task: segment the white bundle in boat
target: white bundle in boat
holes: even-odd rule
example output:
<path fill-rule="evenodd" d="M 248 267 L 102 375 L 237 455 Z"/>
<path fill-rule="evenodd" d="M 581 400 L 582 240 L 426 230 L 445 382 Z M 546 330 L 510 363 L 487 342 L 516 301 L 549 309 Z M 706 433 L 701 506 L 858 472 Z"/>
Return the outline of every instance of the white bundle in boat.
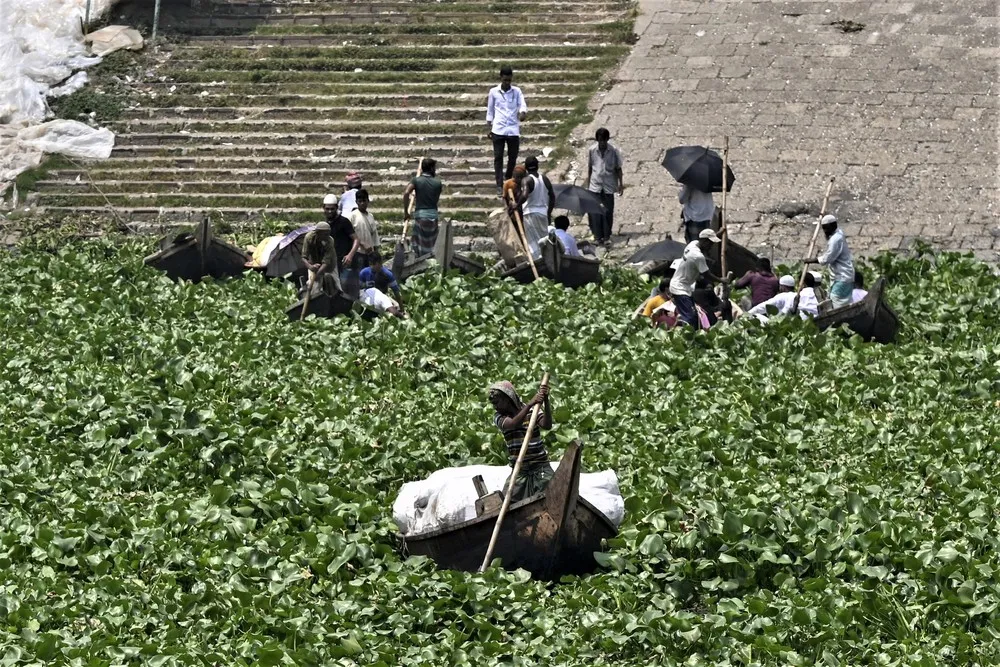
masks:
<path fill-rule="evenodd" d="M 476 517 L 475 502 L 478 497 L 472 479 L 481 474 L 489 492 L 501 491 L 512 469 L 508 466 L 475 465 L 442 469 L 433 473 L 426 480 L 404 483 L 393 506 L 393 517 L 401 533 L 405 535 L 413 535 L 453 526 Z M 594 473 L 580 473 L 579 494 L 605 515 L 617 529 L 624 517 L 624 502 L 619 490 L 617 477 L 613 469 Z M 551 462 L 551 466 L 555 471 L 559 462 Z"/>

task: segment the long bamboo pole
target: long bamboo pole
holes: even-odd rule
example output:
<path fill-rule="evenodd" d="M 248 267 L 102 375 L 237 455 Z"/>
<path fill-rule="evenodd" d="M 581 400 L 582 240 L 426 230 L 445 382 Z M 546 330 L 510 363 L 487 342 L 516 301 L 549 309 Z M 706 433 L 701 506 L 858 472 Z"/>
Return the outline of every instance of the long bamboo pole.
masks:
<path fill-rule="evenodd" d="M 513 198 L 511 191 L 507 201 L 512 208 L 516 226 L 523 249 L 527 257 L 534 279 L 538 280 L 540 276 L 537 270 L 526 236 L 522 217 L 517 210 L 517 204 Z"/>

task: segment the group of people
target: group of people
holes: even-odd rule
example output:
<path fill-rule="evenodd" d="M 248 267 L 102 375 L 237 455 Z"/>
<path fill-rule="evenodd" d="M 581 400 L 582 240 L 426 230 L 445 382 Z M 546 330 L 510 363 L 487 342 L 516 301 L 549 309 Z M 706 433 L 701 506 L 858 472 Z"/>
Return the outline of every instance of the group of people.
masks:
<path fill-rule="evenodd" d="M 354 295 L 365 305 L 400 318 L 405 317 L 399 285 L 391 270 L 384 265 L 380 252 L 381 240 L 376 221 L 369 209 L 370 195 L 363 185 L 362 174 L 353 170 L 346 177 L 345 190 L 341 196 L 331 193 L 323 198 L 324 219 L 306 234 L 302 246 L 301 258 L 308 274 L 308 290 L 318 289 L 330 295 L 339 292 Z M 411 212 L 409 201 L 412 194 L 417 206 L 413 214 L 420 223 L 414 223 L 414 247 L 426 243 L 427 237 L 432 237 L 431 250 L 437 233 L 437 198 L 440 194 L 440 181 L 434 177 L 434 160 L 424 160 L 421 167 L 428 174 L 415 177 L 407 187 L 404 196 L 407 217 Z M 388 296 L 391 291 L 395 298 Z"/>
<path fill-rule="evenodd" d="M 769 258 L 759 258 L 757 267 L 732 284 L 729 277 L 716 276 L 710 272 L 705 254 L 721 240 L 711 228 L 698 230 L 697 237 L 686 245 L 681 257 L 672 263 L 664 278 L 635 313 L 648 318 L 654 327 L 689 326 L 695 328 L 708 328 L 720 320 L 733 321 L 745 313 L 767 323 L 770 314 L 788 315 L 797 313 L 804 318 L 817 316 L 827 302 L 827 296 L 823 289 L 823 274 L 806 270 L 799 285 L 792 275 L 774 276 Z M 864 298 L 867 294 L 862 273 L 856 270 L 844 233 L 834 215 L 826 215 L 818 222 L 827 240 L 825 251 L 816 256 L 803 259 L 805 265 L 817 263 L 828 267 L 831 277 L 829 307 L 840 308 Z M 738 304 L 728 298 L 730 288 L 749 289 L 749 295 Z M 712 287 L 719 284 L 723 287 L 721 300 Z"/>
<path fill-rule="evenodd" d="M 486 102 L 486 118 L 489 139 L 492 143 L 497 194 L 504 200 L 513 224 L 518 225 L 514 211 L 519 214 L 524 233 L 531 252 L 536 254 L 538 241 L 545 236 L 552 221 L 551 213 L 554 199 L 551 183 L 545 175 L 538 172 L 538 161 L 536 156 L 527 157 L 522 166 L 517 164 L 521 143 L 521 124 L 527 117 L 528 109 L 522 89 L 512 85 L 514 71 L 508 65 L 500 68 L 500 83 L 489 91 Z M 610 143 L 610 131 L 600 127 L 595 134 L 595 145 L 588 151 L 588 174 L 583 186 L 598 197 L 603 207 L 603 213 L 588 213 L 588 222 L 595 241 L 599 245 L 610 244 L 614 219 L 615 194 L 622 195 L 624 191 L 623 163 L 620 151 Z M 506 168 L 503 162 L 506 152 Z"/>

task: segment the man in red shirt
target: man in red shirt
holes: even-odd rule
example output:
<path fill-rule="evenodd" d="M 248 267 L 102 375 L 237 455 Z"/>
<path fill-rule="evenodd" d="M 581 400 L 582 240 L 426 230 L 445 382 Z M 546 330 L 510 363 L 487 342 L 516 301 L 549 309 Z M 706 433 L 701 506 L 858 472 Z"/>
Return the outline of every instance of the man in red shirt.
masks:
<path fill-rule="evenodd" d="M 779 289 L 779 279 L 772 273 L 770 260 L 765 257 L 759 257 L 756 271 L 749 271 L 734 284 L 737 289 L 750 287 L 750 307 L 755 306 L 775 296 Z"/>

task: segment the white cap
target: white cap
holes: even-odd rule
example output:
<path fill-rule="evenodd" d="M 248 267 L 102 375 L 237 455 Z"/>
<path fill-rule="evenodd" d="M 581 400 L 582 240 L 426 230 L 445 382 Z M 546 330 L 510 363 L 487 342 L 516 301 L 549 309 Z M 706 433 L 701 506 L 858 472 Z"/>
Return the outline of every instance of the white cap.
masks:
<path fill-rule="evenodd" d="M 674 260 L 671 263 L 669 268 L 676 271 L 679 267 L 681 263 L 681 260 L 682 259 L 678 258 Z"/>
<path fill-rule="evenodd" d="M 323 200 L 323 206 L 336 206 L 338 203 L 338 199 L 337 195 L 333 194 L 327 194 Z"/>
<path fill-rule="evenodd" d="M 815 271 L 810 271 L 810 273 L 816 282 L 819 283 L 823 281 L 823 277 L 822 273 Z"/>
<path fill-rule="evenodd" d="M 829 214 L 822 216 L 821 225 L 824 226 L 838 223 L 838 220 L 836 216 Z"/>
<path fill-rule="evenodd" d="M 706 239 L 710 240 L 715 243 L 721 243 L 721 240 L 712 229 L 703 229 L 699 234 L 698 239 Z"/>
<path fill-rule="evenodd" d="M 786 287 L 795 287 L 796 282 L 793 276 L 789 275 L 783 275 L 779 280 L 779 285 Z"/>

